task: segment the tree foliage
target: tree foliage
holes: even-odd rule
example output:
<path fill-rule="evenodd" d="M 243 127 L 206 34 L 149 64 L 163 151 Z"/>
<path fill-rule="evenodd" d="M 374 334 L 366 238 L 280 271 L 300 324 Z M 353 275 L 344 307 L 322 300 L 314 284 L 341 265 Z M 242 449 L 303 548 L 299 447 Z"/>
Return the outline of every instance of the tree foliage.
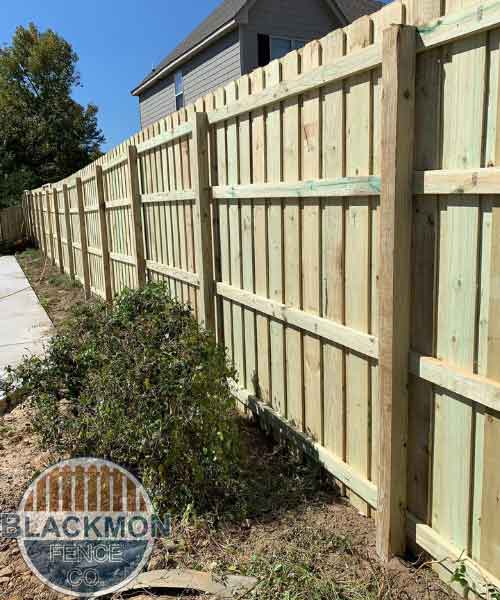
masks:
<path fill-rule="evenodd" d="M 69 43 L 50 29 L 41 33 L 33 23 L 26 28 L 21 26 L 17 28 L 10 45 L 0 49 L 0 207 L 19 201 L 23 190 L 59 180 L 81 168 L 100 155 L 100 146 L 105 140 L 97 123 L 97 107 L 91 103 L 85 107 L 76 102 L 71 96 L 73 90 L 81 85 L 79 73 L 76 69 L 78 57 Z"/>

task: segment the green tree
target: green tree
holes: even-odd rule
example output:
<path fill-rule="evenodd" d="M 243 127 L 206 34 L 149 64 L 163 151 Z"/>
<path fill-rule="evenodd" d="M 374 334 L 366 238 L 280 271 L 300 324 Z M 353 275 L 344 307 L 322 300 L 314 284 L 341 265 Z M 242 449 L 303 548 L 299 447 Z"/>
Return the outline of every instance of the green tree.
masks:
<path fill-rule="evenodd" d="M 85 107 L 76 102 L 71 96 L 73 89 L 81 85 L 80 76 L 76 68 L 78 57 L 69 43 L 50 29 L 41 33 L 33 23 L 26 28 L 21 26 L 17 28 L 10 45 L 0 49 L 0 207 L 18 202 L 24 189 L 29 189 L 64 178 L 101 155 L 100 146 L 105 140 L 97 122 L 97 107 L 91 103 Z"/>

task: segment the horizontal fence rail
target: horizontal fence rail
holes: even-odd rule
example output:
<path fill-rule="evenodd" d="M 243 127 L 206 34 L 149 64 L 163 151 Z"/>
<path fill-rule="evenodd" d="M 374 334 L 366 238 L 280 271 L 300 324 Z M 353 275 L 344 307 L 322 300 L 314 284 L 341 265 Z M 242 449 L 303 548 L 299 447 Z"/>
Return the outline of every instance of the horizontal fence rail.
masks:
<path fill-rule="evenodd" d="M 468 582 L 480 594 L 500 579 L 500 527 L 497 512 L 500 477 L 497 443 L 500 433 L 500 157 L 499 137 L 500 5 L 496 2 L 410 1 L 396 2 L 221 88 L 137 134 L 94 163 L 64 181 L 25 193 L 24 210 L 28 230 L 54 265 L 83 283 L 87 296 L 95 294 L 110 302 L 123 288 L 143 286 L 147 281 L 165 281 L 172 296 L 191 306 L 194 315 L 224 344 L 238 374 L 234 396 L 331 472 L 351 502 L 362 514 L 377 516 L 377 547 L 384 558 L 403 552 L 408 537 L 439 561 L 439 569 L 450 577 L 462 557 L 466 560 Z"/>

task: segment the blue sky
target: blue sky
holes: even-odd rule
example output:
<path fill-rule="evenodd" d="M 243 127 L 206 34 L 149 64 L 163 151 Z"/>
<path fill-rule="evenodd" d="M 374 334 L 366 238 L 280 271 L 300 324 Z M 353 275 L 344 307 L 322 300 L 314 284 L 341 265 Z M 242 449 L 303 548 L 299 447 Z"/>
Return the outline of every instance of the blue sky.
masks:
<path fill-rule="evenodd" d="M 216 7 L 220 0 L 122 0 L 88 0 L 81 2 L 70 0 L 0 0 L 0 44 L 9 43 L 17 25 L 27 25 L 31 20 L 41 29 L 51 28 L 68 40 L 72 44 L 80 59 L 78 66 L 84 87 L 76 90 L 74 96 L 82 105 L 92 101 L 99 106 L 99 123 L 107 139 L 105 149 L 109 149 L 137 131 L 139 127 L 138 99 L 130 95 L 130 91 L 147 73 L 156 64 L 206 16 Z"/>
<path fill-rule="evenodd" d="M 138 100 L 130 95 L 130 91 L 146 74 L 154 66 L 204 18 L 219 4 L 220 0 L 115 0 L 87 0 L 83 3 L 72 0 L 0 0 L 0 44 L 9 43 L 17 25 L 27 25 L 31 20 L 42 30 L 50 27 L 69 41 L 79 55 L 79 69 L 84 87 L 76 90 L 74 96 L 82 105 L 93 101 L 99 108 L 99 123 L 106 137 L 105 151 L 111 148 L 139 130 Z"/>

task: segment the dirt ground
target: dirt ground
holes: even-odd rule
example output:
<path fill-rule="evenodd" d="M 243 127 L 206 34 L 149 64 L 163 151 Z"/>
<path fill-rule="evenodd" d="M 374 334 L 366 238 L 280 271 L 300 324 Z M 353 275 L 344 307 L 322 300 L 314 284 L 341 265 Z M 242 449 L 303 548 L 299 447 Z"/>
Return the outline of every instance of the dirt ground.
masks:
<path fill-rule="evenodd" d="M 57 267 L 52 266 L 37 250 L 28 250 L 16 256 L 25 274 L 35 291 L 40 301 L 56 328 L 67 315 L 70 308 L 73 304 L 84 301 L 84 291 L 79 282 L 73 281 L 66 275 L 62 275 Z"/>
<path fill-rule="evenodd" d="M 204 519 L 186 512 L 183 518 L 174 522 L 171 539 L 158 542 L 149 564 L 148 570 L 186 568 L 212 572 L 218 575 L 237 574 L 255 576 L 259 583 L 245 598 L 269 600 L 441 600 L 458 597 L 437 578 L 423 556 L 416 563 L 396 560 L 385 566 L 377 560 L 373 521 L 360 515 L 341 497 L 330 478 L 317 467 L 294 455 L 260 431 L 256 424 L 245 418 L 239 418 L 243 450 L 243 479 L 239 493 L 242 507 L 234 506 L 234 513 Z M 55 458 L 38 449 L 26 409 L 20 406 L 0 420 L 0 511 L 15 510 L 29 481 Z M 0 600 L 56 600 L 64 597 L 50 591 L 29 572 L 15 543 L 0 539 Z M 73 288 L 49 268 L 42 274 L 44 262 L 37 253 L 30 251 L 20 256 L 20 263 L 56 325 L 61 322 L 72 304 L 82 299 L 82 289 Z M 151 593 L 134 598 L 168 598 L 174 597 Z M 186 600 L 199 597 L 180 592 L 177 596 Z M 245 517 L 238 515 L 243 506 Z"/>

